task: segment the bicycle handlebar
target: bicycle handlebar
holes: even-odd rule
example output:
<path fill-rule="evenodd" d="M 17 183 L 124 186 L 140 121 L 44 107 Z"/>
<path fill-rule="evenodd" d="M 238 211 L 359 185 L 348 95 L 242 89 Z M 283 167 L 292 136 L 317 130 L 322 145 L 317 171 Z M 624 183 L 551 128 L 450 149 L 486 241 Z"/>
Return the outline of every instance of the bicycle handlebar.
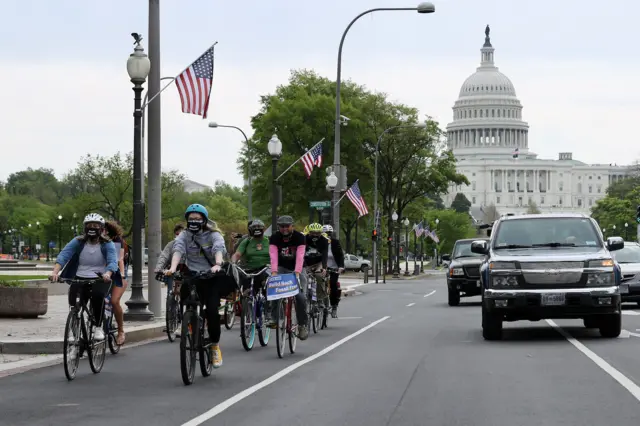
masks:
<path fill-rule="evenodd" d="M 244 275 L 248 278 L 252 278 L 260 275 L 264 273 L 268 268 L 268 266 L 263 267 L 261 270 L 255 273 L 249 273 L 240 267 L 236 266 L 237 269 Z"/>

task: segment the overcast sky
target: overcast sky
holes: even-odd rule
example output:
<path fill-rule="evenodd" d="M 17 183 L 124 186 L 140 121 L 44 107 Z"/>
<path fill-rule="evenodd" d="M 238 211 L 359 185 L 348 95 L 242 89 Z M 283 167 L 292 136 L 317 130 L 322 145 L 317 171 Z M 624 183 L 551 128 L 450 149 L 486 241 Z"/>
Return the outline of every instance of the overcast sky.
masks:
<path fill-rule="evenodd" d="M 576 159 L 592 163 L 627 163 L 640 159 L 639 130 L 635 125 L 640 116 L 638 75 L 640 2 L 629 0 L 598 1 L 594 0 L 437 0 L 435 14 L 421 15 L 411 12 L 380 12 L 359 20 L 348 34 L 343 55 L 343 77 L 390 94 L 393 99 L 418 107 L 422 113 L 434 116 L 444 127 L 452 118 L 452 107 L 463 81 L 479 64 L 485 26 L 490 23 L 496 64 L 511 80 L 524 107 L 523 116 L 530 125 L 530 149 L 544 158 L 556 158 L 559 151 L 573 152 Z M 147 1 L 47 0 L 2 0 L 0 19 L 0 109 L 0 181 L 25 168 L 51 167 L 60 176 L 74 167 L 85 153 L 109 155 L 132 150 L 132 94 L 125 63 L 132 50 L 131 32 L 141 32 L 148 39 Z M 360 12 L 374 7 L 415 5 L 413 0 L 328 0 L 312 2 L 298 0 L 244 1 L 200 0 L 162 0 L 161 5 L 162 76 L 176 76 L 216 40 L 215 72 L 209 119 L 241 127 L 251 136 L 250 117 L 258 111 L 259 95 L 273 92 L 277 85 L 286 83 L 291 69 L 308 68 L 334 79 L 339 38 L 349 21 Z M 176 169 L 196 181 L 210 185 L 219 178 L 237 186 L 243 182 L 235 166 L 242 137 L 231 129 L 209 129 L 200 116 L 182 114 L 176 88 L 171 87 L 162 95 L 162 169 Z M 212 155 L 205 161 L 203 151 Z"/>

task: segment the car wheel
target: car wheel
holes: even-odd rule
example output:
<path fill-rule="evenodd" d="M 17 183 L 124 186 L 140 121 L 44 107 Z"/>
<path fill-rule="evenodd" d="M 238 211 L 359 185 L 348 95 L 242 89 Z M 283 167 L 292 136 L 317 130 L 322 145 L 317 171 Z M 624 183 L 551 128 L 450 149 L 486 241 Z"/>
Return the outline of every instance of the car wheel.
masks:
<path fill-rule="evenodd" d="M 501 340 L 503 332 L 503 319 L 501 314 L 498 314 L 487 311 L 483 302 L 482 313 L 482 326 L 483 338 L 486 340 Z"/>
<path fill-rule="evenodd" d="M 583 319 L 583 323 L 585 328 L 599 328 L 599 323 L 597 318 L 593 317 L 587 317 Z"/>
<path fill-rule="evenodd" d="M 449 306 L 458 306 L 460 302 L 460 294 L 458 290 L 454 289 L 453 289 L 449 287 L 448 290 L 448 302 Z"/>
<path fill-rule="evenodd" d="M 366 270 L 367 268 L 368 270 L 368 265 L 364 264 L 362 266 L 361 264 L 360 271 L 361 272 L 365 272 Z"/>
<path fill-rule="evenodd" d="M 622 322 L 621 317 L 623 316 L 619 313 L 615 314 L 602 315 L 599 329 L 601 336 L 607 338 L 614 338 L 618 337 L 621 333 Z"/>

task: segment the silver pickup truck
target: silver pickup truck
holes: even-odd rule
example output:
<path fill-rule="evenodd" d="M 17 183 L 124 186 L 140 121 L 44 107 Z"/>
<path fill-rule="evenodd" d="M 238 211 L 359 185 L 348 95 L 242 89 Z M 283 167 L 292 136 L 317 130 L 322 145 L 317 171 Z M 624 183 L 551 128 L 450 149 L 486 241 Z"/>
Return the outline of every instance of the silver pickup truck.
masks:
<path fill-rule="evenodd" d="M 471 251 L 485 256 L 480 271 L 482 298 L 482 323 L 483 337 L 488 340 L 501 340 L 503 321 L 510 321 L 573 318 L 583 319 L 586 328 L 598 328 L 603 337 L 617 337 L 621 332 L 621 297 L 619 288 L 621 277 L 619 266 L 613 260 L 611 252 L 625 247 L 621 237 L 610 237 L 605 241 L 597 223 L 589 217 L 581 214 L 537 214 L 503 217 L 495 222 L 490 233 L 490 241 L 480 240 L 472 242 Z"/>

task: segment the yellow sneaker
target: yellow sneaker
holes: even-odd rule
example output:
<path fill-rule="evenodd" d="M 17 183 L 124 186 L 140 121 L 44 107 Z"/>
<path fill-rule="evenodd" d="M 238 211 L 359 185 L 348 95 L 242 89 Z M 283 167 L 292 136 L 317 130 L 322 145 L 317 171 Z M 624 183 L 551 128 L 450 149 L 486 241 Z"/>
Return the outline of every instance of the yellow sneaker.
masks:
<path fill-rule="evenodd" d="M 223 360 L 221 350 L 219 346 L 220 345 L 214 345 L 210 347 L 210 359 L 213 366 L 213 368 L 218 368 L 223 365 Z"/>

